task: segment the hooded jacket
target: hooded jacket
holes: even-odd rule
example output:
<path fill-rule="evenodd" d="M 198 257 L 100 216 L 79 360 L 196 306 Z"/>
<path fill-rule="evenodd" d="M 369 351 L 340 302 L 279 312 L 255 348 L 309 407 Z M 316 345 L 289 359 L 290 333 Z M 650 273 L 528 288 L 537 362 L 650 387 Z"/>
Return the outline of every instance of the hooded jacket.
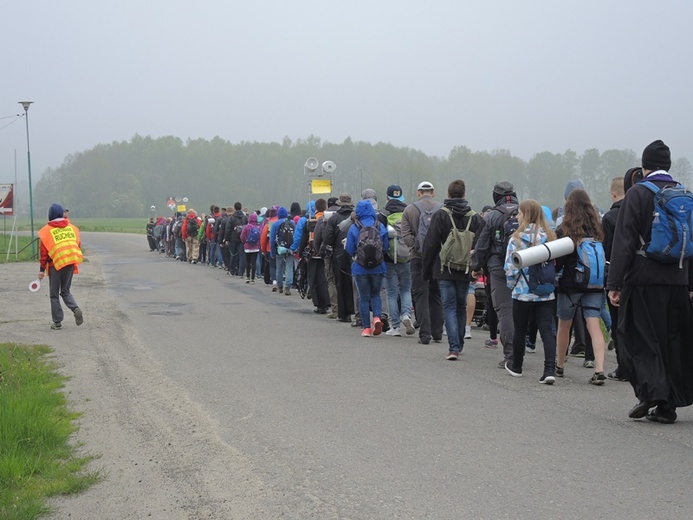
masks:
<path fill-rule="evenodd" d="M 377 226 L 383 245 L 383 253 L 387 251 L 389 243 L 387 227 L 377 221 L 375 210 L 370 201 L 367 199 L 358 202 L 355 210 L 358 221 L 363 227 L 368 226 Z M 348 229 L 345 247 L 346 252 L 352 257 L 356 255 L 359 238 L 360 228 L 355 222 Z M 385 274 L 386 268 L 384 261 L 379 265 L 373 268 L 368 269 L 354 261 L 352 264 L 352 275 Z"/>
<path fill-rule="evenodd" d="M 270 240 L 270 255 L 273 259 L 277 254 L 277 242 L 276 244 L 277 233 L 281 225 L 287 220 L 288 216 L 288 212 L 285 207 L 279 207 L 277 214 L 277 220 L 271 224 L 269 242 Z"/>
<path fill-rule="evenodd" d="M 253 227 L 260 229 L 260 225 L 258 222 L 258 218 L 257 214 L 253 212 L 248 217 L 248 223 L 243 228 L 240 235 L 240 239 L 243 244 L 244 250 L 246 252 L 256 252 L 260 251 L 260 240 L 258 240 L 256 244 L 249 244 L 247 240 Z"/>
<path fill-rule="evenodd" d="M 489 210 L 484 216 L 485 225 L 477 237 L 475 248 L 476 255 L 475 270 L 482 267 L 487 273 L 504 269 L 506 249 L 499 246 L 495 238 L 496 231 L 503 232 L 500 228 L 503 220 L 504 213 L 518 207 L 518 199 L 514 193 L 504 197 L 499 200 L 492 210 Z"/>
<path fill-rule="evenodd" d="M 425 281 L 432 279 L 459 280 L 471 280 L 471 273 L 475 268 L 474 260 L 469 272 L 445 269 L 441 274 L 440 258 L 439 254 L 441 249 L 452 229 L 452 225 L 449 214 L 445 211 L 440 210 L 433 214 L 425 241 L 422 265 L 422 276 Z M 466 200 L 462 198 L 444 200 L 443 207 L 451 211 L 457 230 L 465 229 L 471 217 L 470 231 L 475 233 L 474 244 L 485 225 L 483 218 L 479 214 L 473 213 Z"/>
<path fill-rule="evenodd" d="M 387 201 L 384 209 L 377 213 L 377 217 L 380 223 L 388 227 L 388 216 L 395 213 L 403 213 L 406 208 L 407 208 L 407 204 L 397 199 L 391 199 Z M 394 263 L 394 259 L 389 257 L 389 248 L 385 252 L 385 261 L 389 263 Z"/>
<path fill-rule="evenodd" d="M 299 249 L 306 222 L 310 219 L 315 217 L 315 201 L 310 200 L 308 203 L 306 210 L 306 215 L 300 218 L 296 224 L 296 228 L 294 234 L 294 240 L 290 249 L 295 252 Z"/>
<path fill-rule="evenodd" d="M 507 285 L 512 291 L 512 298 L 520 301 L 527 302 L 549 301 L 555 299 L 554 292 L 546 296 L 540 296 L 530 292 L 529 286 L 527 281 L 529 278 L 529 267 L 522 268 L 522 271 L 514 266 L 512 259 L 512 254 L 516 251 L 526 249 L 533 246 L 542 244 L 547 241 L 547 236 L 545 230 L 541 228 L 535 233 L 536 225 L 529 225 L 523 232 L 520 238 L 512 237 L 510 238 L 504 264 Z"/>

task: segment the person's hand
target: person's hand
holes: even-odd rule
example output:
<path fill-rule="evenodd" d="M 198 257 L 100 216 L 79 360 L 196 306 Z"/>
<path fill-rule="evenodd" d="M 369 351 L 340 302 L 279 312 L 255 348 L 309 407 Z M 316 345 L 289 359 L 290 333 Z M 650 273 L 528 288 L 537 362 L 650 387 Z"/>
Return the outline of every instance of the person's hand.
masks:
<path fill-rule="evenodd" d="M 40 272 L 38 275 L 38 280 L 42 280 L 45 276 L 45 273 L 44 272 Z"/>
<path fill-rule="evenodd" d="M 480 270 L 476 271 L 472 271 L 472 273 L 471 274 L 474 279 L 478 279 L 483 274 L 483 270 Z"/>
<path fill-rule="evenodd" d="M 609 290 L 608 295 L 609 299 L 613 306 L 617 307 L 619 306 L 620 296 L 620 291 L 616 290 Z"/>

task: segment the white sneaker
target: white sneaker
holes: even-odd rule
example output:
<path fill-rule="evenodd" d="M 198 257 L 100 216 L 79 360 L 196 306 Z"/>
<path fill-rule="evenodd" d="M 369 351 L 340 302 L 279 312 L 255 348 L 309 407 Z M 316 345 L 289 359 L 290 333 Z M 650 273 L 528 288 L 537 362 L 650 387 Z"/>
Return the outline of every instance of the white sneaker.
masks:
<path fill-rule="evenodd" d="M 465 332 L 464 339 L 470 339 L 472 338 L 471 331 L 471 326 L 466 326 L 465 328 Z"/>
<path fill-rule="evenodd" d="M 390 327 L 387 332 L 384 333 L 386 334 L 384 335 L 401 337 L 401 334 L 399 328 L 398 328 Z"/>
<path fill-rule="evenodd" d="M 411 319 L 410 316 L 404 316 L 401 321 L 402 325 L 404 325 L 406 332 L 407 335 L 413 335 L 416 331 Z"/>

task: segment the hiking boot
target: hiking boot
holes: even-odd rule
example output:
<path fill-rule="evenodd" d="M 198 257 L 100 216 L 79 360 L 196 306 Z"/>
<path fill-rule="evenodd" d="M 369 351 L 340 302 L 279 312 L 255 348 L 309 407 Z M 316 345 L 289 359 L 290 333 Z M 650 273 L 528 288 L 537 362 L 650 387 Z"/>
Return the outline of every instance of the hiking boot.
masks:
<path fill-rule="evenodd" d="M 510 361 L 506 361 L 504 365 L 505 370 L 512 376 L 515 377 L 522 377 L 522 370 L 520 369 L 516 369 L 512 367 Z"/>
<path fill-rule="evenodd" d="M 372 334 L 373 336 L 377 336 L 381 334 L 383 328 L 383 324 L 380 318 L 378 317 L 374 317 L 373 320 L 373 327 Z"/>
<path fill-rule="evenodd" d="M 594 361 L 590 360 L 587 360 L 583 362 L 583 367 L 593 369 L 595 365 L 594 366 Z"/>
<path fill-rule="evenodd" d="M 405 329 L 407 335 L 413 335 L 415 332 L 415 328 L 412 321 L 410 315 L 409 317 L 408 315 L 403 317 L 401 321 L 401 325 L 404 325 Z"/>
<path fill-rule="evenodd" d="M 446 360 L 455 361 L 453 360 L 458 360 L 459 354 L 456 352 L 450 351 L 446 357 Z"/>
<path fill-rule="evenodd" d="M 471 328 L 471 326 L 465 326 L 465 330 L 464 339 L 472 339 Z"/>
<path fill-rule="evenodd" d="M 591 379 L 590 378 L 589 383 L 594 385 L 597 386 L 601 386 L 605 383 L 606 379 L 606 377 L 603 372 L 595 372 Z"/>
<path fill-rule="evenodd" d="M 53 322 L 51 326 L 51 329 L 54 330 L 60 330 L 62 327 L 61 322 Z"/>
<path fill-rule="evenodd" d="M 291 295 L 291 291 L 289 286 L 285 287 L 284 291 L 284 295 Z"/>
<path fill-rule="evenodd" d="M 365 328 L 367 329 L 363 329 L 361 335 L 363 337 L 372 337 L 373 335 L 371 328 Z"/>
<path fill-rule="evenodd" d="M 74 312 L 75 322 L 77 326 L 80 326 L 83 322 L 83 314 L 81 309 L 80 308 L 76 308 Z"/>
<path fill-rule="evenodd" d="M 400 331 L 398 327 L 393 327 L 384 333 L 386 334 L 384 335 L 392 336 L 401 337 L 401 335 Z"/>
<path fill-rule="evenodd" d="M 488 338 L 484 343 L 484 345 L 488 348 L 496 349 L 498 345 L 498 340 L 496 339 L 492 339 Z"/>

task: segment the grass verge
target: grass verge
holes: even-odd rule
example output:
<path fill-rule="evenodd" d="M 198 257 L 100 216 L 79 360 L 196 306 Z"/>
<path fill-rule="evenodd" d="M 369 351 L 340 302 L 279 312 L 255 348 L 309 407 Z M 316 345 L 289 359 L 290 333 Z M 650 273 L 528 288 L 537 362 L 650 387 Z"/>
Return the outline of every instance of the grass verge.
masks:
<path fill-rule="evenodd" d="M 0 518 L 7 520 L 20 520 L 35 519 L 50 511 L 45 500 L 52 495 L 80 493 L 99 480 L 98 472 L 85 472 L 85 466 L 93 457 L 76 457 L 75 447 L 69 442 L 71 436 L 76 430 L 75 420 L 79 414 L 68 411 L 65 396 L 62 391 L 66 378 L 58 373 L 55 365 L 48 355 L 52 350 L 45 346 L 25 346 L 3 343 L 0 347 Z"/>
<path fill-rule="evenodd" d="M 8 233 L 6 234 L 0 233 L 0 263 L 22 261 L 32 261 L 31 236 L 16 235 L 12 236 Z M 39 246 L 37 242 L 35 247 L 37 256 Z M 9 248 L 9 256 L 7 253 Z M 18 255 L 14 255 L 16 251 Z"/>

